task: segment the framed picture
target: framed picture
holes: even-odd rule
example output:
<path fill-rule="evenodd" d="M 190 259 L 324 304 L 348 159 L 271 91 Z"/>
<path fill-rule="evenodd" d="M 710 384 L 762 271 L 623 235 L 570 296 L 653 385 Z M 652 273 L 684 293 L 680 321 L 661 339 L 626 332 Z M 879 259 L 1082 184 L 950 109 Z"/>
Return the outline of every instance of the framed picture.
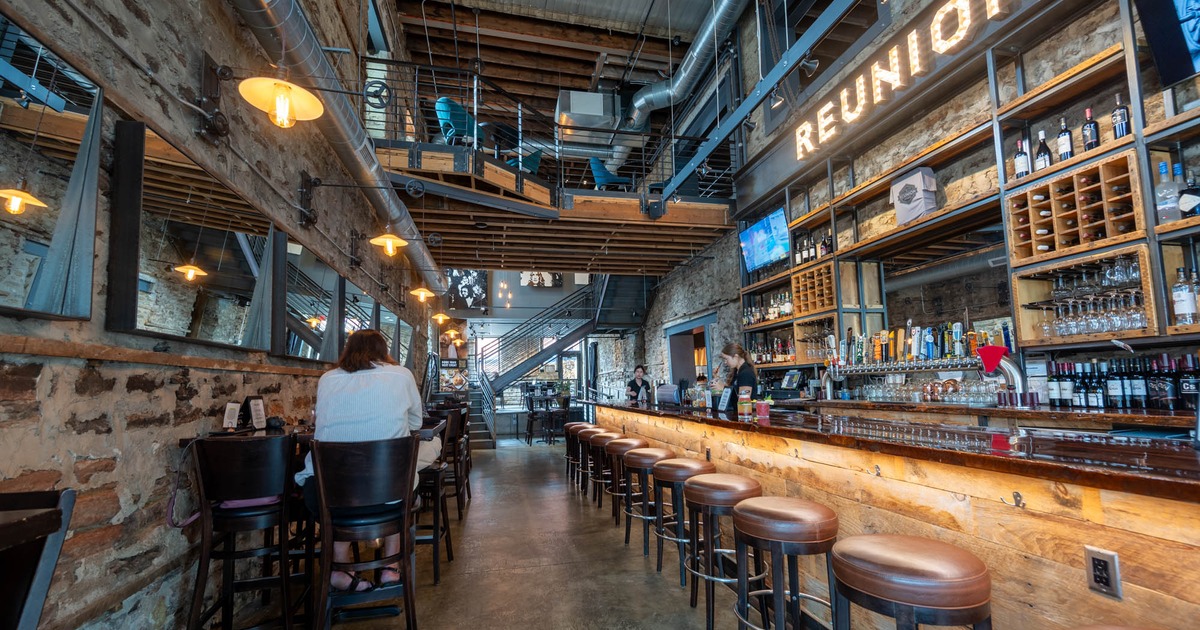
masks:
<path fill-rule="evenodd" d="M 488 303 L 487 291 L 488 285 L 488 271 L 481 270 L 447 269 L 448 289 L 448 309 L 477 309 L 486 307 Z"/>
<path fill-rule="evenodd" d="M 520 286 L 541 287 L 563 287 L 563 273 L 539 272 L 520 272 Z"/>

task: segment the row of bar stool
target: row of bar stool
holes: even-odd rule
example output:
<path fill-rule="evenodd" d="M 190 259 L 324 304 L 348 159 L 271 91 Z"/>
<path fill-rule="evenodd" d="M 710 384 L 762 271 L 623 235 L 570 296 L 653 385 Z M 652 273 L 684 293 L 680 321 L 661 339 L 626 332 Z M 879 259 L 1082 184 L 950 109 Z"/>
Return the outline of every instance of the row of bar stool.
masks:
<path fill-rule="evenodd" d="M 911 536 L 878 534 L 854 536 L 837 541 L 838 521 L 836 513 L 825 505 L 797 498 L 763 496 L 759 482 L 747 477 L 717 473 L 712 461 L 677 457 L 670 449 L 651 448 L 644 439 L 628 437 L 587 423 L 566 424 L 566 475 L 601 508 L 604 494 L 610 494 L 615 525 L 625 515 L 626 541 L 629 545 L 633 521 L 640 520 L 643 527 L 643 555 L 648 555 L 651 529 L 657 538 L 657 571 L 662 571 L 664 542 L 674 543 L 679 551 L 680 585 L 686 587 L 688 573 L 693 574 L 690 604 L 697 607 L 700 581 L 704 582 L 707 628 L 713 629 L 716 583 L 736 585 L 739 628 L 802 628 L 806 612 L 799 604 L 806 599 L 830 606 L 835 630 L 850 629 L 850 602 L 895 619 L 897 629 L 915 629 L 917 624 L 970 625 L 976 630 L 990 629 L 990 574 L 983 562 L 966 550 L 934 540 Z M 800 592 L 799 556 L 824 555 L 832 602 Z M 721 548 L 721 516 L 732 517 L 734 548 Z M 749 616 L 751 599 L 757 601 L 762 626 L 754 625 Z M 770 588 L 751 590 L 750 584 L 770 576 Z M 771 569 L 763 570 L 768 553 Z"/>

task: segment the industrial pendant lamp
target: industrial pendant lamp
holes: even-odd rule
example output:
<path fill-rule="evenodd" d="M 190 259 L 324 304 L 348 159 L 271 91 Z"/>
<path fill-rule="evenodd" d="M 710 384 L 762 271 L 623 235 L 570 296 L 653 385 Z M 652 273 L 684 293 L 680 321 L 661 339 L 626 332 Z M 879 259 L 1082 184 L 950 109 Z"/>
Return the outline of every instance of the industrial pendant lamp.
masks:
<path fill-rule="evenodd" d="M 458 336 L 458 331 L 454 329 L 451 329 L 445 332 L 452 339 Z"/>
<path fill-rule="evenodd" d="M 385 233 L 369 240 L 370 244 L 382 247 L 389 257 L 394 257 L 398 251 L 399 248 L 407 245 L 408 241 L 391 233 L 391 229 L 389 225 L 385 230 Z"/>
<path fill-rule="evenodd" d="M 315 120 L 324 114 L 324 107 L 321 101 L 310 91 L 286 80 L 286 73 L 281 64 L 277 77 L 254 77 L 243 80 L 238 87 L 239 93 L 252 106 L 267 113 L 270 121 L 280 128 L 290 128 L 298 121 Z"/>
<path fill-rule="evenodd" d="M 418 297 L 419 302 L 424 303 L 426 299 L 434 296 L 435 294 L 431 291 L 423 287 L 419 287 L 409 292 L 411 294 Z"/>
<path fill-rule="evenodd" d="M 23 177 L 19 178 L 16 188 L 0 189 L 0 197 L 6 198 L 4 205 L 6 211 L 11 214 L 16 215 L 22 214 L 25 210 L 25 206 L 45 207 L 48 205 L 29 192 L 26 179 Z"/>
<path fill-rule="evenodd" d="M 315 330 L 320 326 L 321 320 L 318 316 L 314 315 L 305 320 L 306 324 L 311 328 L 309 329 Z"/>
<path fill-rule="evenodd" d="M 195 278 L 208 275 L 208 273 L 194 264 L 194 259 L 187 264 L 174 267 L 174 271 L 176 271 L 184 274 L 186 280 L 190 282 L 195 280 Z"/>
<path fill-rule="evenodd" d="M 450 317 L 440 312 L 431 317 L 439 324 L 439 326 L 445 323 Z"/>

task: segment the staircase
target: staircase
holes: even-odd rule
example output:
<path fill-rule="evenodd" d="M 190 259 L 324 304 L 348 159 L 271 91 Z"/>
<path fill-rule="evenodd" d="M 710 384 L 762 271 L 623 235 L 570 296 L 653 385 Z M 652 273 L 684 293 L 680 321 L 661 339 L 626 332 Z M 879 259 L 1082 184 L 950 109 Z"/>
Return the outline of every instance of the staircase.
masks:
<path fill-rule="evenodd" d="M 604 332 L 621 332 L 640 328 L 650 304 L 650 285 L 655 280 L 640 276 L 606 276 L 599 297 L 599 307 L 597 311 L 597 329 Z"/>
<path fill-rule="evenodd" d="M 485 408 L 484 397 L 481 385 L 471 384 L 469 391 L 470 414 L 468 428 L 470 445 L 472 449 L 496 449 L 496 440 L 494 430 L 495 423 L 494 408 L 494 396 L 490 405 Z"/>

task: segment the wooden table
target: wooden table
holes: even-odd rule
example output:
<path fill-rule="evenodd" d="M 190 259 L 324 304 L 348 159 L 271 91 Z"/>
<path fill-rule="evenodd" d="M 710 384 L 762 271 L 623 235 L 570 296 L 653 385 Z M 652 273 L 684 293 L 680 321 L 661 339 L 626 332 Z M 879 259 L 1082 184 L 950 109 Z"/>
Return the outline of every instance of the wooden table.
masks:
<path fill-rule="evenodd" d="M 446 419 L 431 418 L 426 418 L 427 422 L 422 428 L 412 433 L 423 441 L 430 441 L 445 431 L 447 424 Z M 251 431 L 222 433 L 214 433 L 207 437 L 221 438 L 226 436 L 261 437 L 268 437 L 288 434 L 287 429 L 264 429 Z M 304 443 L 313 439 L 314 431 L 306 429 L 289 433 L 300 442 Z M 193 437 L 189 438 L 181 438 L 178 443 L 180 448 L 185 448 L 199 438 Z M 290 425 L 293 429 L 298 425 Z"/>

